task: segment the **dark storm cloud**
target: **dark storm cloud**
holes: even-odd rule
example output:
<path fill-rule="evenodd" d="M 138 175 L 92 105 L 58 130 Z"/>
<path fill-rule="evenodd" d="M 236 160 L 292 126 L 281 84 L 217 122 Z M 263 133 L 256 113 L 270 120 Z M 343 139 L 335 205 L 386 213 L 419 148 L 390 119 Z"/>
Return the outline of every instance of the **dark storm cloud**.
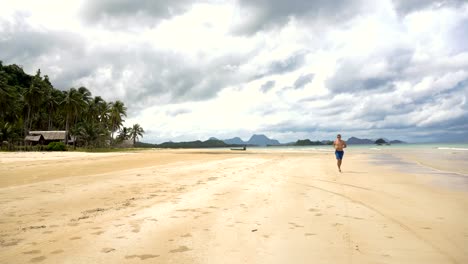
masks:
<path fill-rule="evenodd" d="M 247 55 L 227 55 L 204 60 L 203 64 L 199 61 L 187 61 L 183 55 L 175 53 L 171 54 L 153 51 L 149 51 L 141 55 L 141 59 L 145 60 L 143 69 L 148 69 L 148 77 L 143 78 L 143 82 L 134 100 L 136 101 L 143 100 L 151 101 L 156 96 L 164 94 L 169 96 L 170 102 L 194 101 L 205 100 L 213 97 L 226 86 L 233 85 L 247 81 L 248 77 L 243 75 L 238 72 L 227 69 L 222 66 L 244 64 L 249 59 Z M 129 58 L 134 55 L 128 54 Z"/>
<path fill-rule="evenodd" d="M 280 27 L 288 22 L 292 18 L 318 21 L 337 22 L 344 21 L 356 15 L 358 11 L 362 8 L 362 0 L 291 0 L 287 1 L 281 0 L 260 0 L 256 1 L 246 0 L 238 0 L 240 14 L 243 19 L 241 23 L 234 27 L 233 32 L 237 34 L 246 35 L 254 34 L 259 31 L 266 30 L 276 27 Z"/>
<path fill-rule="evenodd" d="M 34 64 L 35 60 L 47 54 L 54 53 L 74 53 L 77 57 L 82 56 L 84 51 L 82 47 L 84 43 L 80 36 L 69 32 L 47 30 L 37 31 L 32 29 L 30 25 L 25 22 L 26 16 L 17 14 L 12 21 L 2 20 L 0 17 L 0 32 L 2 36 L 0 39 L 0 59 L 8 63 L 16 63 L 20 65 Z"/>
<path fill-rule="evenodd" d="M 237 69 L 233 70 L 225 65 L 243 65 L 251 58 L 252 54 L 228 54 L 215 57 L 207 55 L 196 61 L 189 60 L 181 53 L 156 50 L 144 44 L 130 43 L 123 47 L 118 45 L 100 47 L 86 48 L 86 43 L 77 35 L 66 32 L 33 30 L 31 26 L 26 23 L 24 16 L 18 16 L 13 23 L 0 19 L 0 26 L 2 37 L 0 41 L 0 58 L 6 64 L 17 64 L 22 65 L 31 72 L 37 70 L 32 67 L 40 67 L 43 74 L 49 75 L 54 86 L 60 89 L 67 89 L 73 86 L 85 85 L 95 94 L 114 99 L 119 99 L 113 91 L 120 86 L 126 103 L 132 106 L 133 112 L 153 104 L 155 101 L 161 102 L 160 98 L 164 97 L 164 103 L 204 100 L 214 97 L 220 90 L 229 85 L 236 85 L 248 80 L 251 76 L 240 74 Z M 107 80 L 101 81 L 103 68 L 111 74 Z M 133 80 L 128 81 L 129 75 Z"/>
<path fill-rule="evenodd" d="M 275 85 L 275 81 L 271 80 L 270 80 L 266 82 L 261 86 L 260 90 L 265 93 L 272 89 Z"/>
<path fill-rule="evenodd" d="M 294 88 L 297 89 L 303 88 L 305 85 L 313 81 L 315 75 L 311 73 L 312 74 L 301 75 L 294 83 Z"/>
<path fill-rule="evenodd" d="M 396 49 L 388 53 L 372 54 L 367 58 L 345 58 L 338 61 L 338 65 L 334 75 L 325 82 L 328 89 L 335 93 L 340 93 L 352 91 L 353 93 L 360 92 L 368 92 L 372 90 L 385 91 L 393 88 L 393 82 L 402 77 L 402 73 L 409 67 L 413 51 L 406 49 Z M 377 66 L 381 68 L 376 70 Z"/>
<path fill-rule="evenodd" d="M 451 7 L 458 6 L 466 2 L 466 0 L 393 0 L 394 7 L 397 12 L 401 14 L 405 15 L 412 12 L 427 8 L 432 8 Z"/>
<path fill-rule="evenodd" d="M 342 93 L 336 93 L 300 101 L 298 104 L 285 112 L 294 112 L 297 117 L 280 123 L 266 126 L 262 130 L 285 134 L 294 133 L 300 135 L 320 133 L 344 132 L 350 136 L 360 136 L 370 138 L 376 138 L 382 135 L 394 139 L 399 139 L 422 142 L 433 141 L 452 141 L 456 138 L 466 140 L 461 134 L 467 136 L 468 120 L 468 104 L 466 100 L 468 96 L 468 80 L 458 70 L 455 75 L 450 71 L 454 70 L 449 68 L 444 71 L 435 73 L 431 83 L 425 82 L 424 93 L 418 88 L 404 90 L 398 89 L 373 91 L 373 93 L 350 90 Z M 422 83 L 424 78 L 431 75 L 419 76 L 418 85 Z M 410 78 L 402 74 L 402 80 Z M 445 135 L 436 131 L 446 131 Z"/>
<path fill-rule="evenodd" d="M 98 0 L 100 1 L 87 0 L 83 5 L 81 11 L 84 21 L 91 24 L 100 23 L 107 27 L 113 28 L 126 27 L 133 24 L 141 26 L 153 26 L 162 20 L 167 19 L 185 12 L 190 9 L 191 5 L 197 1 L 185 0 L 160 0 L 156 1 L 150 0 Z"/>

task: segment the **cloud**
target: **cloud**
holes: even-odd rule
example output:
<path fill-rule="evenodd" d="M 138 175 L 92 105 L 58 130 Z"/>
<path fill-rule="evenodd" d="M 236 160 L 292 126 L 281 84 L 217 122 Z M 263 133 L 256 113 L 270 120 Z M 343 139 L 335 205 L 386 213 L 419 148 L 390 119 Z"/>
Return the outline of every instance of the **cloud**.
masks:
<path fill-rule="evenodd" d="M 312 0 L 292 0 L 288 1 L 276 0 L 262 0 L 256 1 L 242 0 L 238 0 L 239 16 L 243 18 L 233 28 L 234 34 L 251 35 L 264 30 L 268 31 L 273 28 L 280 27 L 288 23 L 291 19 L 321 21 L 325 21 L 334 24 L 340 21 L 345 21 L 356 15 L 362 6 L 363 1 L 355 0 Z"/>
<path fill-rule="evenodd" d="M 173 117 L 184 114 L 185 114 L 193 112 L 189 109 L 183 108 L 180 108 L 176 109 L 168 110 L 167 109 L 166 114 Z"/>
<path fill-rule="evenodd" d="M 430 8 L 436 9 L 446 7 L 457 7 L 461 5 L 467 1 L 461 0 L 392 0 L 396 11 L 401 14 L 405 15 L 409 13 L 423 9 Z"/>
<path fill-rule="evenodd" d="M 266 82 L 261 86 L 260 90 L 265 93 L 272 89 L 275 85 L 275 81 L 271 80 Z"/>
<path fill-rule="evenodd" d="M 81 48 L 84 43 L 83 39 L 78 35 L 70 32 L 53 30 L 40 30 L 35 29 L 26 22 L 27 15 L 23 13 L 16 13 L 12 20 L 0 19 L 0 33 L 3 35 L 0 38 L 0 58 L 6 61 L 17 61 L 21 64 L 32 64 L 38 62 L 35 60 L 47 59 L 43 57 L 47 54 L 60 53 L 72 53 L 79 57 L 85 51 Z"/>
<path fill-rule="evenodd" d="M 468 5 L 457 1 L 372 1 L 368 0 L 298 1 L 190 1 L 83 1 L 76 17 L 64 5 L 55 10 L 10 1 L 0 12 L 0 58 L 4 64 L 18 63 L 30 74 L 39 69 L 48 75 L 55 87 L 62 89 L 84 86 L 107 100 L 123 100 L 128 107 L 128 122 L 138 123 L 146 129 L 145 141 L 191 140 L 211 137 L 226 138 L 237 136 L 247 138 L 254 133 L 263 133 L 284 141 L 294 141 L 299 138 L 325 139 L 339 132 L 348 135 L 373 138 L 379 136 L 409 140 L 434 140 L 465 135 L 468 112 L 468 58 L 467 37 Z M 58 11 L 71 15 L 51 19 Z M 55 26 L 57 20 L 66 19 L 63 26 Z"/>
<path fill-rule="evenodd" d="M 381 90 L 392 89 L 394 80 L 401 79 L 403 71 L 408 67 L 412 57 L 413 51 L 409 49 L 397 49 L 386 52 L 381 52 L 367 55 L 366 57 L 349 57 L 341 59 L 338 63 L 335 73 L 326 82 L 327 87 L 333 92 L 346 92 L 350 91 L 357 92 L 367 92 L 378 89 Z"/>
<path fill-rule="evenodd" d="M 311 74 L 302 75 L 298 77 L 294 83 L 294 88 L 297 89 L 302 88 L 307 84 L 313 81 L 315 75 L 311 73 Z"/>
<path fill-rule="evenodd" d="M 305 57 L 307 56 L 307 52 L 303 51 L 297 51 L 286 58 L 277 60 L 270 61 L 265 65 L 260 65 L 261 68 L 258 70 L 262 73 L 254 75 L 253 79 L 257 79 L 270 76 L 272 75 L 288 73 L 296 70 L 303 66 L 305 62 Z"/>
<path fill-rule="evenodd" d="M 154 26 L 164 19 L 169 19 L 174 16 L 181 14 L 189 10 L 194 1 L 186 0 L 179 0 L 175 1 L 169 0 L 160 0 L 156 1 L 148 0 L 120 0 L 116 1 L 110 0 L 102 0 L 98 1 L 86 0 L 82 6 L 81 13 L 83 20 L 89 24 L 99 24 L 105 27 L 116 29 L 141 26 L 146 27 L 150 27 Z"/>

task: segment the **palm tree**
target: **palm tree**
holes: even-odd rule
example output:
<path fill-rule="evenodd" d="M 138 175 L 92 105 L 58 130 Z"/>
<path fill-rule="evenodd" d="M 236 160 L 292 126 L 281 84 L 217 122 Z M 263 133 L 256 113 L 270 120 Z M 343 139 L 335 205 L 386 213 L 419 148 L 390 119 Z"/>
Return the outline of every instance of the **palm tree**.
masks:
<path fill-rule="evenodd" d="M 25 136 L 29 130 L 30 130 L 32 126 L 32 122 L 31 113 L 37 106 L 41 104 L 43 92 L 41 83 L 42 80 L 40 76 L 40 70 L 38 70 L 37 74 L 32 78 L 31 84 L 29 88 L 25 90 L 24 95 L 25 102 L 27 106 L 27 115 L 25 130 Z"/>
<path fill-rule="evenodd" d="M 4 72 L 0 72 L 0 117 L 3 118 L 4 114 L 7 112 L 10 107 L 12 103 L 13 92 L 11 88 L 8 84 L 7 81 L 7 77 L 5 73 Z"/>
<path fill-rule="evenodd" d="M 143 133 L 145 133 L 142 127 L 138 124 L 134 124 L 132 128 L 130 130 L 130 137 L 133 141 L 133 145 L 135 145 L 136 142 L 139 138 L 139 136 L 143 137 Z"/>
<path fill-rule="evenodd" d="M 80 93 L 74 88 L 70 88 L 68 91 L 64 91 L 64 98 L 62 102 L 61 103 L 63 106 L 65 111 L 66 119 L 65 131 L 66 130 L 65 144 L 68 144 L 68 137 L 70 125 L 70 120 L 77 115 L 80 111 L 83 104 L 82 103 L 82 97 Z"/>
<path fill-rule="evenodd" d="M 79 95 L 80 107 L 77 115 L 75 115 L 74 124 L 76 125 L 80 120 L 85 119 L 88 111 L 92 96 L 90 91 L 85 87 L 82 87 L 78 88 L 77 92 Z M 81 118 L 79 121 L 79 116 Z"/>
<path fill-rule="evenodd" d="M 109 123 L 110 121 L 111 107 L 111 103 L 108 103 L 103 100 L 97 104 L 98 115 L 98 119 L 99 121 L 103 127 L 108 128 Z"/>
<path fill-rule="evenodd" d="M 122 141 L 125 140 L 126 140 L 130 138 L 131 128 L 123 127 L 120 131 L 119 136 L 118 134 L 117 138 Z"/>
<path fill-rule="evenodd" d="M 57 111 L 57 109 L 61 101 L 62 92 L 61 94 L 58 90 L 51 89 L 46 93 L 45 98 L 45 103 L 48 109 L 48 129 L 49 131 L 52 127 L 52 116 L 55 111 Z"/>
<path fill-rule="evenodd" d="M 87 88 L 82 86 L 78 88 L 78 91 L 82 97 L 82 100 L 87 103 L 89 103 L 90 102 L 92 98 L 92 94 L 91 93 Z"/>
<path fill-rule="evenodd" d="M 115 102 L 111 103 L 110 112 L 110 117 L 111 125 L 110 129 L 112 133 L 111 134 L 111 138 L 113 138 L 114 132 L 118 130 L 121 127 L 124 120 L 123 119 L 124 115 L 126 118 L 126 113 L 127 109 L 124 104 L 124 103 L 118 100 Z"/>

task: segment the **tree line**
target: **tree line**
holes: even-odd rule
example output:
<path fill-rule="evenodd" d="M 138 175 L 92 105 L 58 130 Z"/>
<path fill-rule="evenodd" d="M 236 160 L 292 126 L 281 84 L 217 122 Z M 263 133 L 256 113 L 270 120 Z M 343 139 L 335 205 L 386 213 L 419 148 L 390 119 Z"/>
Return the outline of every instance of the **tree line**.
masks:
<path fill-rule="evenodd" d="M 144 132 L 140 125 L 136 124 L 129 128 L 123 127 L 124 119 L 127 115 L 127 108 L 121 100 L 106 102 L 101 96 L 93 96 L 86 87 L 72 88 L 64 91 L 54 88 L 47 75 L 42 76 L 39 69 L 35 75 L 27 75 L 20 66 L 14 64 L 5 66 L 0 60 L 0 144 L 6 142 L 20 144 L 29 131 L 37 131 L 64 130 L 75 139 L 74 144 L 86 147 L 103 147 L 112 145 L 124 140 L 132 139 L 134 144 Z M 68 143 L 67 136 L 64 142 Z"/>

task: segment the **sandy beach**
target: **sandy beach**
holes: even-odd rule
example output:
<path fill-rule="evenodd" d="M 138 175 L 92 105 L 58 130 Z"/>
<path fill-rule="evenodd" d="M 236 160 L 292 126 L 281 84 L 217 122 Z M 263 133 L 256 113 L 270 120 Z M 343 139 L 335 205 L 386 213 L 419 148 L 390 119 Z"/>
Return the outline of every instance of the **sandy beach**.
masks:
<path fill-rule="evenodd" d="M 429 162 L 420 156 L 409 166 L 394 161 L 384 162 L 372 154 L 358 152 L 345 155 L 342 174 L 337 171 L 332 152 L 257 151 L 235 152 L 227 150 L 148 150 L 144 151 L 109 153 L 0 153 L 0 263 L 439 263 L 468 263 L 468 203 L 467 172 L 464 167 L 453 168 L 456 173 L 439 172 L 423 166 Z M 439 161 L 439 168 L 448 169 L 448 165 Z"/>

